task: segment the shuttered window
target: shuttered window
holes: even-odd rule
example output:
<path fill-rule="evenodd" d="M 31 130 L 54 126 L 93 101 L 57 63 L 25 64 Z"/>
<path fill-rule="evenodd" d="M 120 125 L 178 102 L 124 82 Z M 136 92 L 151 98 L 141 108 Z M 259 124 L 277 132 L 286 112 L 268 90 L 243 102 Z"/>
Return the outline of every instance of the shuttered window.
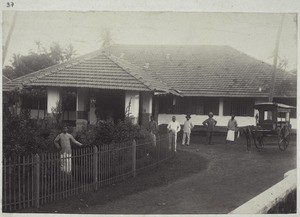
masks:
<path fill-rule="evenodd" d="M 225 98 L 224 101 L 224 110 L 223 112 L 224 116 L 228 116 L 232 114 L 234 114 L 237 116 L 254 116 L 254 110 L 252 106 L 253 106 L 255 102 L 254 98 Z"/>
<path fill-rule="evenodd" d="M 219 99 L 217 98 L 201 97 L 176 97 L 175 101 L 172 96 L 160 96 L 158 102 L 159 100 L 159 113 L 164 114 L 189 114 L 202 115 L 206 115 L 210 112 L 212 112 L 216 115 L 218 115 L 219 107 Z"/>

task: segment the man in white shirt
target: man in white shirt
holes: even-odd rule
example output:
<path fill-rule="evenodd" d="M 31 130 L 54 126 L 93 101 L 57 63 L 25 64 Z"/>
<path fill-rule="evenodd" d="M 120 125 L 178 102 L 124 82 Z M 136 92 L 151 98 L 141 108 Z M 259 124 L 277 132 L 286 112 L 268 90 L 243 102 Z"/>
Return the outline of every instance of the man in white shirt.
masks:
<path fill-rule="evenodd" d="M 169 150 L 171 150 L 172 145 L 173 147 L 174 152 L 177 152 L 177 134 L 180 130 L 181 129 L 180 125 L 178 121 L 176 121 L 176 117 L 174 116 L 172 116 L 172 121 L 168 124 L 167 128 L 169 132 Z"/>
<path fill-rule="evenodd" d="M 62 171 L 69 175 L 71 174 L 72 158 L 71 142 L 79 146 L 83 146 L 82 145 L 80 142 L 76 141 L 72 135 L 68 133 L 68 127 L 66 126 L 63 127 L 63 132 L 61 133 L 55 138 L 54 143 L 57 149 L 60 149 L 61 158 L 60 165 Z"/>
<path fill-rule="evenodd" d="M 190 140 L 191 129 L 194 127 L 190 119 L 191 119 L 191 116 L 189 115 L 186 116 L 186 121 L 184 122 L 183 129 L 183 136 L 182 145 L 185 145 L 185 141 L 186 141 L 186 145 L 189 146 Z M 186 140 L 187 138 L 187 142 Z"/>

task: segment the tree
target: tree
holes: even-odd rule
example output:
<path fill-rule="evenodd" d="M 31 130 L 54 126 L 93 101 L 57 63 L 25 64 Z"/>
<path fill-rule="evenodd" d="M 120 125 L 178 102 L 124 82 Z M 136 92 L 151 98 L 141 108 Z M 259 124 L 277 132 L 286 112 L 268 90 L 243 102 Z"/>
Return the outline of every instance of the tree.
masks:
<path fill-rule="evenodd" d="M 103 29 L 100 35 L 100 38 L 102 42 L 102 48 L 105 48 L 111 45 L 112 43 L 113 45 L 113 39 L 112 34 L 110 29 L 106 28 L 104 29 Z"/>
<path fill-rule="evenodd" d="M 74 45 L 70 44 L 64 49 L 63 53 L 64 55 L 64 59 L 67 61 L 71 59 L 75 56 L 76 56 L 76 51 L 73 46 Z"/>
<path fill-rule="evenodd" d="M 54 60 L 47 54 L 40 54 L 34 53 L 32 52 L 26 56 L 14 54 L 13 56 L 13 60 L 12 65 L 14 69 L 14 73 L 16 77 L 22 76 L 32 72 L 37 71 L 41 69 L 46 68 L 55 64 L 56 64 L 55 60 Z"/>
<path fill-rule="evenodd" d="M 3 70 L 3 74 L 9 78 L 12 79 L 25 75 L 29 73 L 43 69 L 49 67 L 53 65 L 58 64 L 71 59 L 76 55 L 76 51 L 71 43 L 65 49 L 61 47 L 58 42 L 53 42 L 48 52 L 45 47 L 43 47 L 41 41 L 34 41 L 37 46 L 36 51 L 30 51 L 28 55 L 13 54 L 12 61 L 12 66 L 5 66 Z"/>
<path fill-rule="evenodd" d="M 52 60 L 57 64 L 63 62 L 65 58 L 63 54 L 63 49 L 58 42 L 53 42 L 51 48 L 50 46 L 50 51 L 49 55 Z"/>
<path fill-rule="evenodd" d="M 3 70 L 3 75 L 10 79 L 17 77 L 15 74 L 14 69 L 13 67 L 9 66 L 5 66 Z"/>

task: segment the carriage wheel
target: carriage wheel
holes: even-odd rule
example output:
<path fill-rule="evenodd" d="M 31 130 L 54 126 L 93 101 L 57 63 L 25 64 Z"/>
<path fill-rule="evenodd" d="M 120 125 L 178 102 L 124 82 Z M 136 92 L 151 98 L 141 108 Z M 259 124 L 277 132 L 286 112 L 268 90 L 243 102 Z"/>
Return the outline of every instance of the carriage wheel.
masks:
<path fill-rule="evenodd" d="M 290 138 L 290 134 L 285 137 L 280 133 L 278 137 L 278 145 L 280 150 L 282 151 L 286 150 L 289 144 Z"/>

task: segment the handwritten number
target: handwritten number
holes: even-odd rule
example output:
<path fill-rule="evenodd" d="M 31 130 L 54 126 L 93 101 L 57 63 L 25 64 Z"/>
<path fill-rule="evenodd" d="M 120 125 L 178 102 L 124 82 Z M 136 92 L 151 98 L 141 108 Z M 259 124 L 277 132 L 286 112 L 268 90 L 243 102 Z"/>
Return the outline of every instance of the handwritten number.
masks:
<path fill-rule="evenodd" d="M 14 2 L 7 2 L 7 7 L 14 7 Z"/>

